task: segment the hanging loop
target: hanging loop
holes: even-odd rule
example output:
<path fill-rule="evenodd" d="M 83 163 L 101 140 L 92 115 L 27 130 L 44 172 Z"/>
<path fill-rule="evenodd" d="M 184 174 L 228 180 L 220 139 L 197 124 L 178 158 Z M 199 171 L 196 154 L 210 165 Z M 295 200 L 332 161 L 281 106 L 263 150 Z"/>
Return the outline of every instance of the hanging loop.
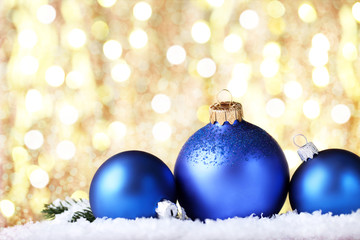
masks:
<path fill-rule="evenodd" d="M 308 142 L 307 138 L 302 134 L 298 134 L 293 137 L 293 142 L 296 146 L 300 148 L 306 145 Z M 296 140 L 296 136 L 297 137 L 300 136 L 304 138 L 306 142 L 305 144 L 300 146 L 300 145 L 297 144 L 295 140 Z"/>
<path fill-rule="evenodd" d="M 222 90 L 218 92 L 217 97 L 216 95 L 218 105 L 221 105 L 221 102 L 219 100 L 219 96 L 222 92 L 226 92 L 230 95 L 230 99 L 229 106 L 232 105 L 233 101 L 233 97 L 230 91 L 226 89 L 222 89 Z"/>

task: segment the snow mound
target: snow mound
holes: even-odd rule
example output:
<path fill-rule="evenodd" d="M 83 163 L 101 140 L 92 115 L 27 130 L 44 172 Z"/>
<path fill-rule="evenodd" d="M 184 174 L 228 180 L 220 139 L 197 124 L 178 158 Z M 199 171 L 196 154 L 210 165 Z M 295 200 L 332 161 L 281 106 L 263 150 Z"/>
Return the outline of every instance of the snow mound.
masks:
<path fill-rule="evenodd" d="M 204 222 L 187 220 L 185 221 L 173 218 L 157 219 L 142 218 L 134 220 L 120 219 L 96 219 L 92 224 L 84 219 L 80 219 L 75 223 L 64 221 L 64 218 L 57 218 L 52 221 L 32 222 L 22 225 L 0 229 L 0 240 L 10 240 L 15 239 L 19 240 L 66 239 L 105 239 L 140 239 L 184 239 L 188 240 L 193 239 L 360 239 L 360 209 L 359 211 L 347 215 L 333 216 L 330 214 L 321 214 L 321 212 L 314 212 L 314 214 L 290 212 L 270 218 L 261 218 L 253 216 L 245 218 L 235 218 L 224 220 L 208 220 Z"/>

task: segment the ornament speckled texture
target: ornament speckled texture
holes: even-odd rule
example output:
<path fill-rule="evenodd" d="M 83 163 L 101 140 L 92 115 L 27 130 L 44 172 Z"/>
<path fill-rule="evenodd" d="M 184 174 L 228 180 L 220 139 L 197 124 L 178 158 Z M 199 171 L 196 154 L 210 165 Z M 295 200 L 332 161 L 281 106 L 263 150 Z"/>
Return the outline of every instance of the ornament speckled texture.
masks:
<path fill-rule="evenodd" d="M 307 212 L 311 213 L 320 209 L 324 213 L 331 212 L 334 214 L 348 214 L 360 208 L 360 158 L 355 154 L 345 150 L 337 149 L 328 149 L 321 151 L 311 159 L 309 159 L 301 164 L 294 174 L 291 181 L 289 195 L 291 206 L 299 212 Z"/>
<path fill-rule="evenodd" d="M 166 199 L 176 203 L 176 189 L 173 175 L 169 168 L 160 159 L 153 155 L 142 151 L 127 151 L 115 155 L 105 161 L 95 174 L 91 183 L 89 197 L 91 208 L 95 217 L 121 218 L 134 219 L 140 217 L 156 217 L 157 215 L 155 210 L 159 201 Z"/>
<path fill-rule="evenodd" d="M 236 120 L 233 125 L 227 122 L 223 125 L 210 123 L 200 129 L 190 137 L 181 150 L 177 159 L 174 172 L 176 181 L 179 201 L 189 217 L 193 219 L 223 219 L 235 217 L 244 217 L 253 214 L 267 216 L 278 213 L 284 203 L 288 189 L 289 173 L 287 162 L 281 148 L 273 138 L 262 129 L 243 120 L 239 122 Z"/>

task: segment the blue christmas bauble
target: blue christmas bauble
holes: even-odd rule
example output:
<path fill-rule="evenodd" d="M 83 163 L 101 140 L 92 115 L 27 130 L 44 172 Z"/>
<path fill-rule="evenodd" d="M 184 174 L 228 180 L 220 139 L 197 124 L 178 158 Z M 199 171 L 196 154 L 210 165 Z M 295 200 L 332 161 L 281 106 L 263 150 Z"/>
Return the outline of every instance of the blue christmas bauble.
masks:
<path fill-rule="evenodd" d="M 254 214 L 260 216 L 269 216 L 279 212 L 285 200 L 288 191 L 289 173 L 287 162 L 283 153 L 277 142 L 267 133 L 262 129 L 243 120 L 232 123 L 226 122 L 222 125 L 217 122 L 208 124 L 191 136 L 182 148 L 177 159 L 174 172 L 178 193 L 178 199 L 180 204 L 185 210 L 188 216 L 193 219 L 225 219 L 235 217 L 244 217 Z"/>
<path fill-rule="evenodd" d="M 102 164 L 93 177 L 90 188 L 89 198 L 92 211 L 95 217 L 121 218 L 134 219 L 140 217 L 156 217 L 156 208 L 159 201 L 166 199 L 175 202 L 176 200 L 176 191 L 174 178 L 172 173 L 168 167 L 158 158 L 148 153 L 140 151 L 127 151 L 114 155 Z"/>
<path fill-rule="evenodd" d="M 294 174 L 290 184 L 289 197 L 292 208 L 300 212 L 307 212 L 312 213 L 313 211 L 320 210 L 324 213 L 331 212 L 334 214 L 347 214 L 360 208 L 360 158 L 355 154 L 345 150 L 337 149 L 330 149 L 318 152 L 318 154 L 313 156 L 313 159 L 309 159 L 301 164 Z"/>

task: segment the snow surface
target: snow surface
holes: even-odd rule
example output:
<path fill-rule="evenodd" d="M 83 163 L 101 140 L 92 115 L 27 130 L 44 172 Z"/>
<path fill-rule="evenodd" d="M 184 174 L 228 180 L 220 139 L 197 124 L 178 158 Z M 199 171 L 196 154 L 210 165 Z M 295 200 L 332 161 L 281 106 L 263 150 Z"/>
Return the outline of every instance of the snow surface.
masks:
<path fill-rule="evenodd" d="M 312 214 L 291 212 L 269 218 L 248 217 L 214 221 L 209 219 L 205 223 L 198 221 L 171 219 L 147 219 L 143 218 L 134 220 L 118 219 L 96 219 L 93 223 L 87 222 L 84 218 L 75 223 L 70 223 L 61 218 L 56 218 L 55 220 L 38 222 L 6 228 L 0 229 L 0 240 L 15 239 L 20 240 L 25 239 L 29 240 L 36 239 L 40 240 L 45 239 L 106 239 L 159 239 L 163 240 L 168 239 L 277 239 L 360 239 L 360 209 L 356 212 L 348 215 L 333 216 L 316 212 Z"/>

